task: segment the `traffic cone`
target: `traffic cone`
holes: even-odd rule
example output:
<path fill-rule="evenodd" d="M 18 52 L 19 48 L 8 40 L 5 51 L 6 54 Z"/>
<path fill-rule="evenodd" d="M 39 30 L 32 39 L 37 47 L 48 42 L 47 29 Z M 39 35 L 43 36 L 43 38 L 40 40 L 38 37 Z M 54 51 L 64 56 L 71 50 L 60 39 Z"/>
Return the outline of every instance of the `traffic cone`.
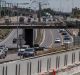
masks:
<path fill-rule="evenodd" d="M 53 68 L 53 72 L 52 75 L 56 75 L 56 72 Z"/>

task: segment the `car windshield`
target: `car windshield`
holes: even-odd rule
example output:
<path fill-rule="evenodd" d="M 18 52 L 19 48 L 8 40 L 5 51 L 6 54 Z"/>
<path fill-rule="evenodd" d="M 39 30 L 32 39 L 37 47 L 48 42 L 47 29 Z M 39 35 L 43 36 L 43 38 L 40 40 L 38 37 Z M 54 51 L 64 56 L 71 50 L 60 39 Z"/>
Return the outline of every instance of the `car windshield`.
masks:
<path fill-rule="evenodd" d="M 71 38 L 67 37 L 65 38 L 63 39 L 65 40 L 69 40 Z"/>
<path fill-rule="evenodd" d="M 3 49 L 3 47 L 0 47 L 0 49 Z"/>
<path fill-rule="evenodd" d="M 56 38 L 56 40 L 60 40 L 60 38 Z"/>
<path fill-rule="evenodd" d="M 1 49 L 0 51 L 1 53 Z"/>
<path fill-rule="evenodd" d="M 30 52 L 35 50 L 33 49 L 27 49 L 24 51 L 29 51 Z"/>
<path fill-rule="evenodd" d="M 67 35 L 65 35 L 65 37 L 70 37 Z"/>

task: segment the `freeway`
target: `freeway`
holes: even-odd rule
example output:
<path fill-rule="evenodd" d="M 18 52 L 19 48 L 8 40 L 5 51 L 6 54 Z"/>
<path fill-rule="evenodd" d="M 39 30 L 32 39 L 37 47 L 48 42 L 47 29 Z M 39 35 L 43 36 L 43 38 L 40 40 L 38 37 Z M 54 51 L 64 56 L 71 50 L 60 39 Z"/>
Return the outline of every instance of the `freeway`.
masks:
<path fill-rule="evenodd" d="M 62 44 L 62 40 L 63 38 L 61 34 L 60 34 L 58 29 L 48 29 L 50 30 L 46 29 L 45 28 L 43 40 L 42 41 L 40 45 L 40 46 L 44 47 L 48 47 L 46 48 L 51 47 L 49 48 L 54 47 L 60 47 Z M 61 43 L 55 43 L 56 38 L 59 38 L 61 41 Z"/>
<path fill-rule="evenodd" d="M 63 38 L 61 34 L 60 34 L 58 29 L 53 29 L 51 30 L 53 37 L 52 42 L 53 40 L 53 45 L 51 46 L 56 47 L 60 47 L 62 44 L 62 38 Z M 54 43 L 57 37 L 58 38 L 61 40 L 61 43 Z"/>
<path fill-rule="evenodd" d="M 21 58 L 17 55 L 16 51 L 15 53 L 11 53 L 7 54 L 6 58 L 4 59 L 0 59 L 0 62 L 4 62 L 7 61 L 20 59 Z"/>
<path fill-rule="evenodd" d="M 50 47 L 52 43 L 53 37 L 52 39 L 52 35 L 50 31 L 51 30 L 45 29 L 44 34 L 43 40 L 42 41 L 40 45 L 40 46 L 45 47 Z"/>
<path fill-rule="evenodd" d="M 64 40 L 65 37 L 66 36 L 61 34 L 63 33 L 60 33 L 58 29 L 51 29 L 47 30 L 47 28 L 44 33 L 43 41 L 41 42 L 40 46 L 46 47 L 50 47 L 57 48 L 61 47 L 61 45 L 63 45 L 65 43 L 69 43 L 70 46 L 74 45 L 73 44 L 73 38 L 65 29 L 65 31 L 67 34 L 68 37 L 69 35 L 70 40 Z M 55 43 L 55 41 L 58 37 L 59 38 L 61 42 L 59 43 Z"/>

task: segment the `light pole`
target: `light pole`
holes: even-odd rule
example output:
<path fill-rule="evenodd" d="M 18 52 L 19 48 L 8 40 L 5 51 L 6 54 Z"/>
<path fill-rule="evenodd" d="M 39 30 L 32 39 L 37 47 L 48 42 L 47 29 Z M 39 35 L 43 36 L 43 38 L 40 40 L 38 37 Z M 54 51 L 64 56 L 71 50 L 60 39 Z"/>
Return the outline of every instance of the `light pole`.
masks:
<path fill-rule="evenodd" d="M 76 33 L 74 31 L 73 33 L 73 46 L 75 46 L 75 37 Z"/>
<path fill-rule="evenodd" d="M 1 5 L 0 6 L 2 5 L 2 7 L 1 12 L 3 10 L 4 11 L 3 16 L 5 16 L 5 13 L 6 1 L 1 1 Z M 3 6 L 3 4 L 4 4 L 4 5 Z M 0 12 L 0 14 L 1 14 L 1 13 Z"/>
<path fill-rule="evenodd" d="M 3 2 L 5 3 L 4 10 L 4 16 L 6 16 L 6 1 Z"/>
<path fill-rule="evenodd" d="M 74 1 L 72 0 L 72 8 L 74 8 Z"/>
<path fill-rule="evenodd" d="M 62 3 L 61 0 L 60 1 L 60 13 L 62 10 L 62 5 L 61 7 Z"/>
<path fill-rule="evenodd" d="M 39 2 L 39 12 L 38 17 L 38 21 L 41 22 L 41 2 Z"/>
<path fill-rule="evenodd" d="M 17 50 L 18 48 L 18 24 L 17 26 Z M 18 22 L 18 2 L 17 4 L 17 24 Z"/>
<path fill-rule="evenodd" d="M 19 31 L 18 26 L 17 24 L 17 51 L 18 49 L 19 41 L 21 45 L 21 35 L 20 37 L 20 41 L 19 38 L 18 29 Z M 18 12 L 19 12 L 18 9 L 19 4 L 23 5 L 30 4 L 28 3 L 17 3 L 17 19 L 17 23 L 19 23 L 18 18 L 19 13 Z M 21 46 L 20 49 L 21 51 Z M 21 55 L 20 58 L 21 60 Z"/>
<path fill-rule="evenodd" d="M 1 16 L 1 1 L 3 0 L 0 0 L 0 18 Z"/>

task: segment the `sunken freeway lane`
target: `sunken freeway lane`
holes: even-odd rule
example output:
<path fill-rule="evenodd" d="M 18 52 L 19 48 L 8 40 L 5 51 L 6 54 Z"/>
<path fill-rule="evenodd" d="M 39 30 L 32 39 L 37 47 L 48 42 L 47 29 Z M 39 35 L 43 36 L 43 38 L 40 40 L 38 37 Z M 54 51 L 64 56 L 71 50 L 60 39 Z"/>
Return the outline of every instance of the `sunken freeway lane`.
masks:
<path fill-rule="evenodd" d="M 42 41 L 40 45 L 40 46 L 45 47 L 47 48 L 52 46 L 52 40 L 53 40 L 51 31 L 49 30 L 51 29 L 45 29 L 44 31 L 44 35 L 42 36 L 44 36 Z"/>
<path fill-rule="evenodd" d="M 51 45 L 55 48 L 56 46 L 56 48 L 61 47 L 62 43 L 62 39 L 63 39 L 62 35 L 60 34 L 58 29 L 51 29 L 53 40 L 52 38 L 53 44 Z M 58 37 L 59 38 L 61 42 L 59 43 L 55 43 L 55 41 Z"/>
<path fill-rule="evenodd" d="M 53 48 L 57 47 L 55 48 L 60 47 L 61 47 L 62 43 L 62 38 L 63 38 L 61 34 L 60 34 L 58 29 L 45 29 L 44 34 L 43 40 L 42 41 L 40 45 L 40 46 L 48 48 L 50 48 L 55 47 Z M 59 38 L 61 42 L 59 43 L 55 43 L 55 41 L 58 37 Z"/>

